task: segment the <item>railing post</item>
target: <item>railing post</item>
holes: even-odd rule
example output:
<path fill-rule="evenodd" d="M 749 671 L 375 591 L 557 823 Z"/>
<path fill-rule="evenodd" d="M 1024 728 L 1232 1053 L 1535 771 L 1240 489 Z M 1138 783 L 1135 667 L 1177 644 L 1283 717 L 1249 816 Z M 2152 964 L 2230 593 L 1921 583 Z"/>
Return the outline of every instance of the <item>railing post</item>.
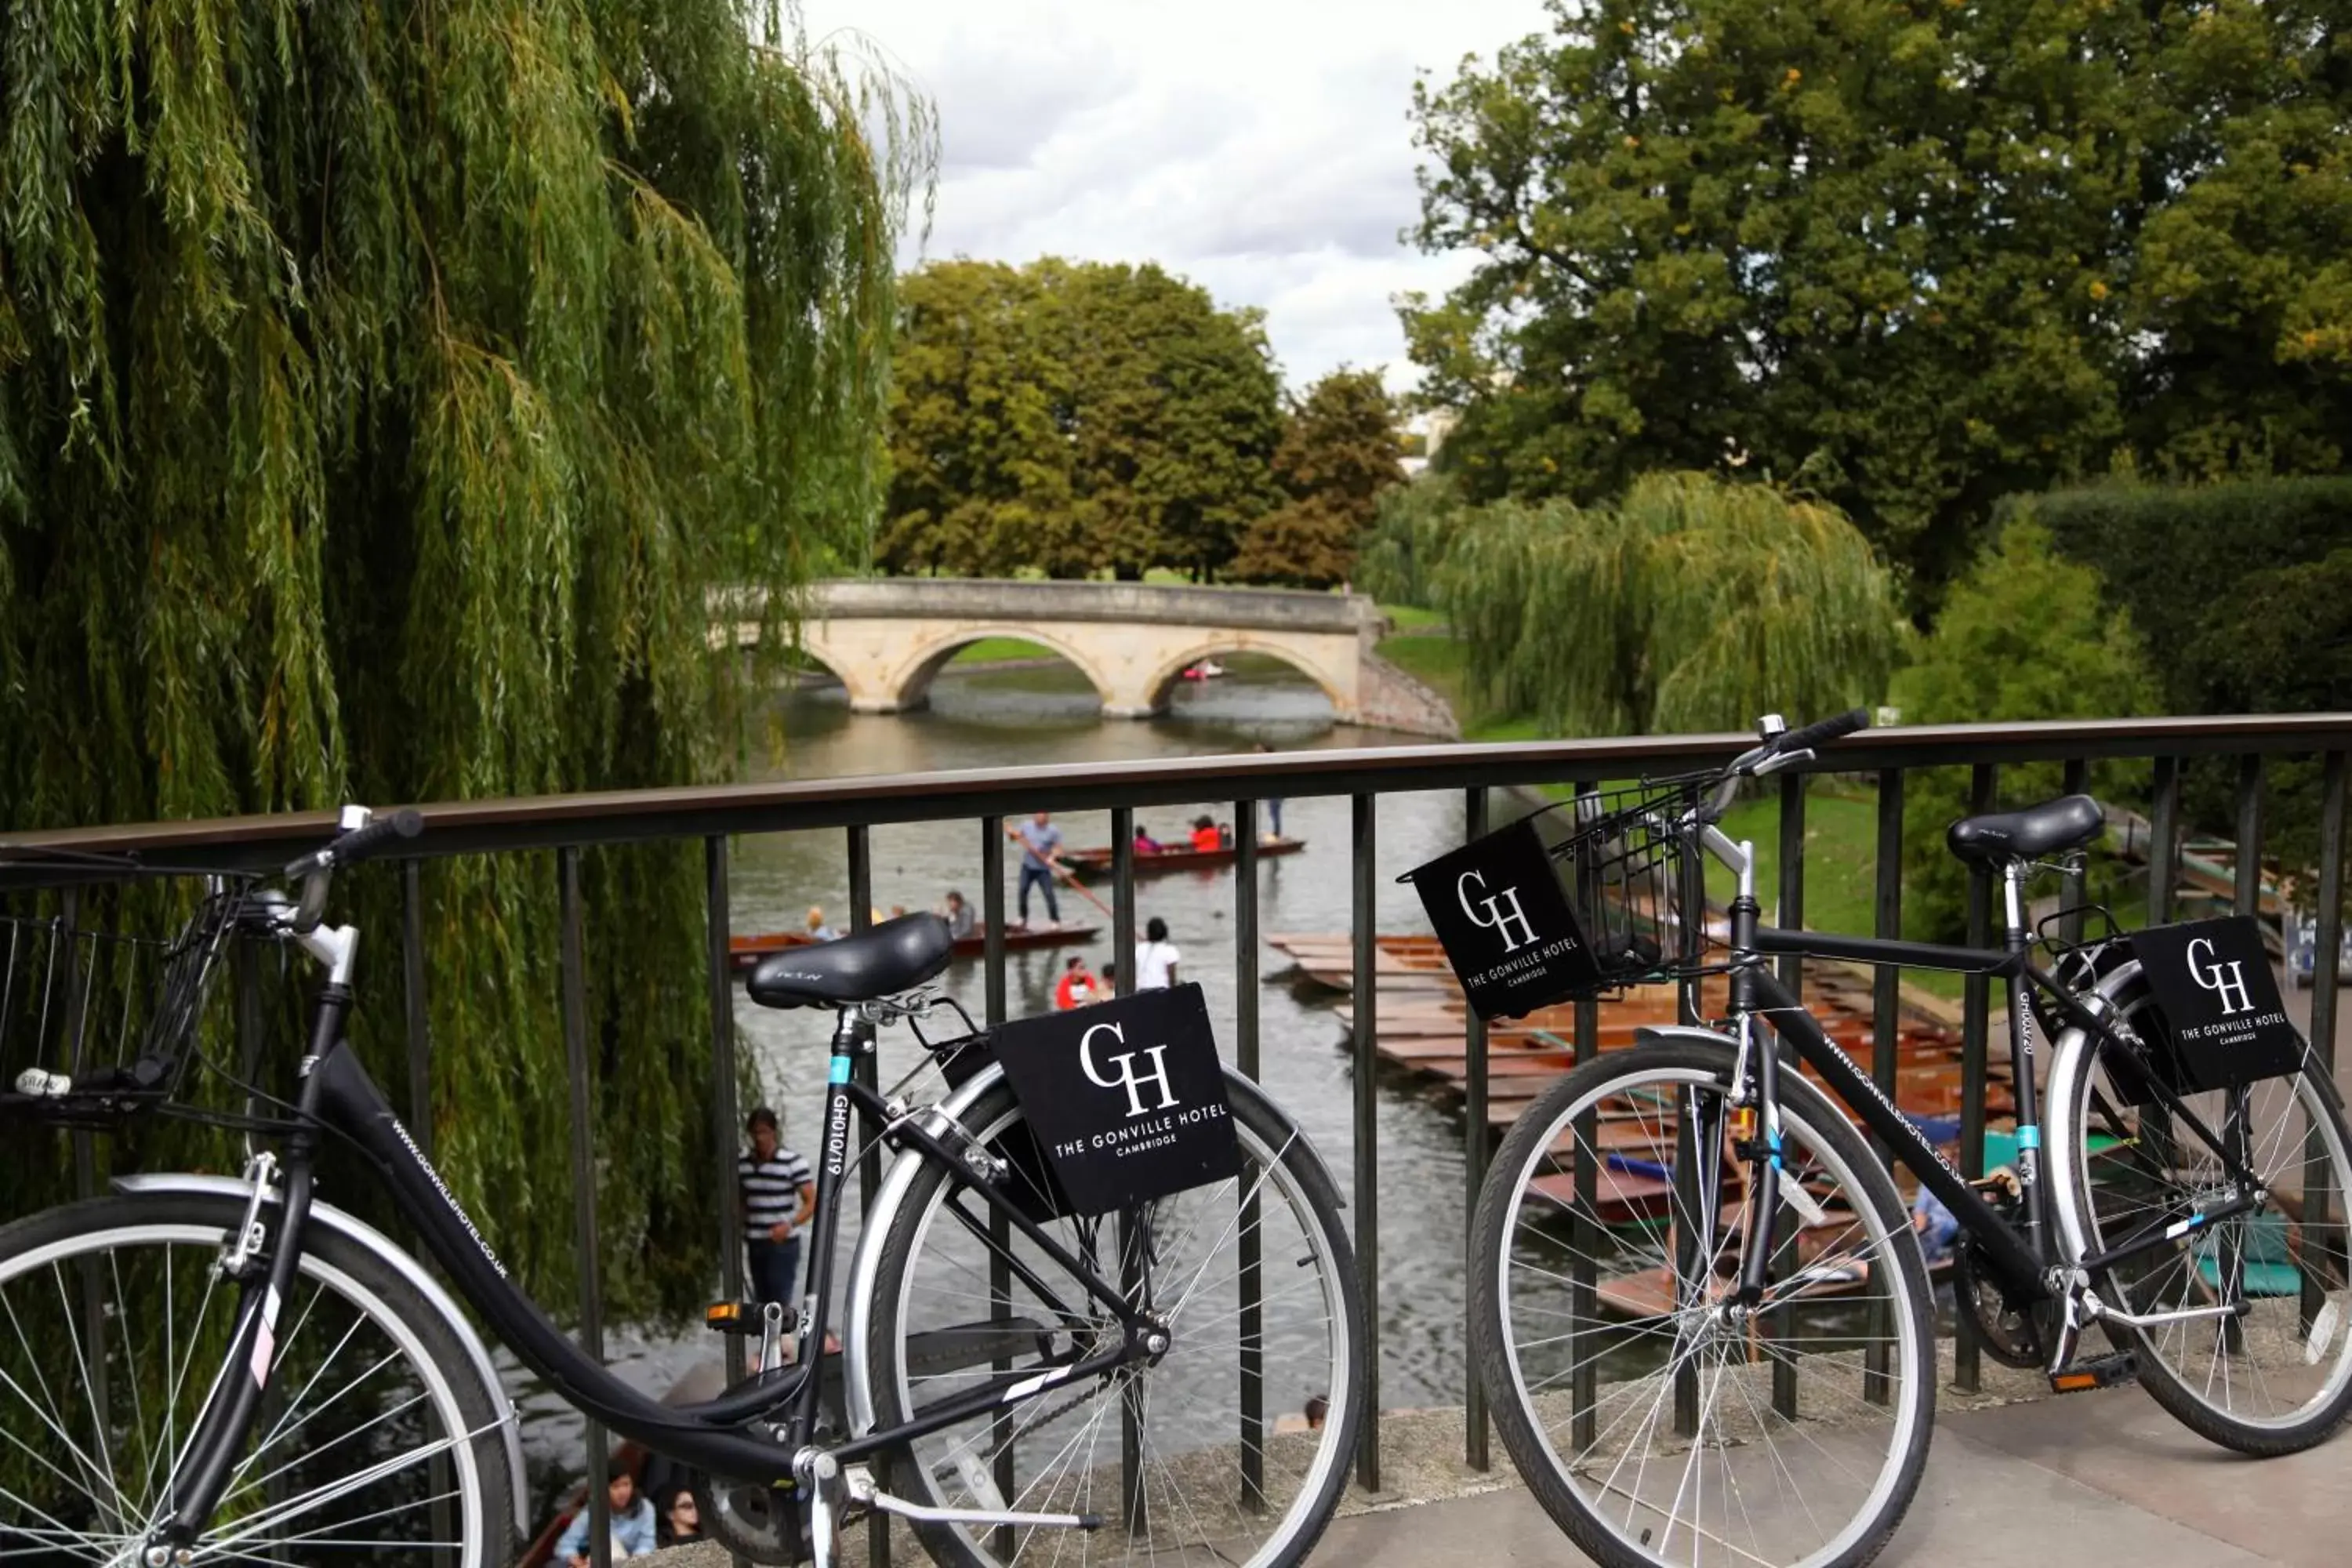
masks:
<path fill-rule="evenodd" d="M 1351 797 L 1353 979 L 1353 1067 L 1355 1239 L 1368 1332 L 1366 1351 L 1366 1412 L 1357 1465 L 1357 1482 L 1369 1492 L 1381 1490 L 1381 1434 L 1377 1110 L 1377 796 L 1359 793 Z"/>
<path fill-rule="evenodd" d="M 1874 935 L 1886 940 L 1900 940 L 1904 798 L 1904 773 L 1898 767 L 1881 770 L 1878 784 L 1874 920 Z M 1899 1085 L 1901 977 L 1899 966 L 1876 965 L 1874 984 L 1873 1076 L 1892 1103 Z M 1874 1404 L 1885 1404 L 1891 1394 L 1891 1364 L 1888 1346 L 1892 1327 L 1885 1297 L 1874 1294 L 1868 1312 L 1870 1342 L 1864 1351 L 1864 1398 Z M 1873 1148 L 1883 1163 L 1891 1157 L 1882 1140 L 1873 1137 Z"/>
<path fill-rule="evenodd" d="M 704 840 L 706 880 L 706 983 L 709 1015 L 712 1087 L 712 1172 L 718 1183 L 721 1299 L 733 1303 L 742 1300 L 745 1237 L 737 1161 L 739 1130 L 738 1067 L 734 1022 L 729 841 L 726 835 L 709 835 Z M 724 1353 L 730 1387 L 747 1376 L 746 1350 L 740 1335 L 724 1335 Z"/>
<path fill-rule="evenodd" d="M 572 1170 L 574 1185 L 575 1244 L 580 1271 L 581 1342 L 586 1354 L 601 1364 L 604 1357 L 591 1066 L 588 1047 L 579 847 L 566 845 L 557 850 L 560 890 L 562 1012 L 570 1095 Z M 606 1434 L 602 1425 L 590 1418 L 585 1426 L 586 1490 L 590 1510 L 589 1550 L 593 1568 L 610 1568 L 610 1510 L 605 1490 Z"/>
<path fill-rule="evenodd" d="M 2261 856 L 2264 760 L 2261 753 L 2248 753 L 2241 757 L 2235 814 L 2237 842 L 2233 875 L 2233 913 L 2261 919 Z"/>
<path fill-rule="evenodd" d="M 400 863 L 403 908 L 402 932 L 404 1017 L 408 1071 L 409 1126 L 420 1152 L 429 1159 L 434 1148 L 435 1121 L 431 1093 L 428 998 L 425 948 L 422 926 L 421 861 L 411 858 Z"/>
<path fill-rule="evenodd" d="M 984 1024 L 992 1029 L 1005 1021 L 1007 1011 L 1004 931 L 1005 918 L 1004 869 L 1005 826 L 1001 816 L 982 818 Z M 1003 1209 L 989 1205 L 991 1316 L 1009 1319 L 1012 1306 L 1010 1253 L 1013 1239 L 1010 1222 Z M 1014 1415 L 1006 1411 L 992 1423 L 992 1477 L 1000 1496 L 1011 1497 L 1018 1494 Z M 1009 1563 L 1015 1554 L 1016 1536 L 1012 1526 L 1003 1526 L 993 1532 L 995 1556 Z M 888 1540 L 887 1518 L 878 1514 L 869 1515 L 868 1530 Z M 1009 1356 L 993 1359 L 991 1369 L 1001 1373 L 1013 1370 Z"/>
<path fill-rule="evenodd" d="M 861 822 L 846 828 L 846 857 L 851 909 L 848 933 L 859 934 L 872 928 L 873 902 L 870 828 Z M 857 1161 L 861 1224 L 870 1217 L 881 1179 L 881 1151 L 878 1143 L 861 1131 Z M 866 1533 L 867 1558 L 871 1568 L 887 1568 L 890 1559 L 890 1529 L 887 1516 L 878 1516 L 868 1523 Z M 852 1064 L 853 1079 L 870 1090 L 879 1090 L 878 1038 Z"/>
<path fill-rule="evenodd" d="M 1114 892 L 1113 921 L 1117 970 L 1116 994 L 1123 997 L 1136 993 L 1138 972 L 1133 807 L 1120 806 L 1112 810 Z M 1148 1528 L 1143 1424 L 1145 1412 L 1136 1383 L 1129 1382 L 1121 1394 L 1121 1519 L 1130 1536 Z M 1133 1291 L 1139 1283 L 1138 1214 L 1134 1209 L 1121 1209 L 1118 1215 L 1117 1230 L 1121 1290 Z"/>
<path fill-rule="evenodd" d="M 1255 1512 L 1265 1507 L 1264 1335 L 1261 1212 L 1255 1173 L 1244 1164 L 1239 1193 L 1238 1366 L 1241 1402 L 1240 1421 L 1241 1491 L 1244 1508 Z M 1236 857 L 1234 928 L 1235 950 L 1236 1068 L 1254 1083 L 1260 1077 L 1257 801 L 1245 799 L 1234 802 L 1234 828 Z"/>
<path fill-rule="evenodd" d="M 1959 1163 L 1960 1173 L 1973 1180 L 1983 1176 L 1983 1147 L 1987 1117 L 1990 981 L 1986 974 L 1971 973 L 1965 976 Z M 1968 872 L 1967 941 L 1971 947 L 1990 947 L 1991 883 L 1986 869 L 1972 863 Z M 1974 1324 L 1968 1313 L 1957 1315 L 1955 1341 L 1955 1385 L 1963 1392 L 1977 1393 L 1980 1383 L 1980 1352 Z M 1973 816 L 1994 809 L 1998 772 L 1993 764 L 1979 763 L 1971 767 L 1967 813 Z"/>
<path fill-rule="evenodd" d="M 2329 752 L 2325 762 L 2315 937 L 2316 946 L 2309 1020 L 2311 1047 L 2317 1056 L 2325 1079 L 2332 1085 L 2336 1079 L 2336 1040 L 2339 955 L 2341 951 L 2347 815 L 2347 752 Z M 2316 1126 L 2306 1129 L 2305 1216 L 2327 1226 L 2339 1198 L 2352 1204 L 2352 1195 L 2331 1193 L 2326 1146 Z M 2306 1335 L 2326 1301 L 2318 1281 L 2322 1270 L 2305 1268 L 2300 1316 Z M 2340 1256 L 2331 1260 L 2339 1270 L 2347 1259 Z"/>
<path fill-rule="evenodd" d="M 2081 942 L 2084 927 L 2084 901 L 2086 895 L 2086 870 L 2079 858 L 2062 877 L 2059 931 L 2061 942 L 2071 944 Z M 2069 795 L 2084 793 L 2087 785 L 2087 763 L 2080 759 L 2067 761 L 2063 767 L 2062 791 Z"/>
<path fill-rule="evenodd" d="M 420 860 L 411 858 L 401 862 L 402 911 L 401 937 L 410 1131 L 420 1153 L 429 1161 L 434 1146 L 435 1121 L 430 1082 L 429 1013 L 423 933 Z M 257 1043 L 261 1035 L 260 999 L 250 942 L 236 943 L 239 1032 Z M 429 1483 L 436 1496 L 429 1511 L 429 1527 L 436 1542 L 453 1540 L 454 1518 L 448 1497 L 453 1478 L 447 1455 L 436 1455 L 428 1466 Z M 455 1563 L 456 1552 L 437 1547 L 432 1556 L 436 1566 Z M 248 1054 L 247 1081 L 257 1081 Z M 420 1257 L 426 1255 L 421 1242 L 415 1245 Z"/>
<path fill-rule="evenodd" d="M 1475 1215 L 1490 1156 L 1488 1038 L 1486 1023 L 1474 1009 L 1465 1010 L 1465 1131 L 1464 1196 L 1464 1273 L 1466 1312 L 1469 1280 L 1478 1265 L 1474 1237 Z M 1481 1472 L 1491 1468 L 1490 1437 L 1486 1396 L 1475 1357 L 1465 1358 L 1465 1463 Z M 1483 837 L 1488 831 L 1489 795 L 1485 785 L 1473 785 L 1465 791 L 1465 841 Z"/>
<path fill-rule="evenodd" d="M 1804 916 L 1806 782 L 1801 773 L 1784 773 L 1780 781 L 1777 924 L 1783 930 L 1802 930 Z M 1775 1413 L 1792 1421 L 1798 1415 L 1797 1367 L 1795 1356 L 1772 1357 L 1771 1400 Z M 1781 1237 L 1775 1248 L 1774 1279 L 1786 1279 L 1799 1266 L 1794 1213 L 1783 1203 L 1779 1212 L 1775 1232 Z M 1801 954 L 1785 953 L 1778 959 L 1778 977 L 1792 996 L 1803 997 L 1803 962 Z M 1794 1307 L 1783 1303 L 1774 1313 L 1770 1334 L 1784 1342 L 1791 1342 L 1797 1329 Z"/>
<path fill-rule="evenodd" d="M 1597 1441 L 1598 1357 L 1585 1355 L 1586 1338 L 1598 1316 L 1595 1223 L 1597 1191 L 1595 1163 L 1583 1157 L 1584 1152 L 1598 1151 L 1597 1114 L 1589 1111 L 1572 1121 L 1574 1203 L 1570 1212 L 1569 1245 L 1570 1249 L 1570 1342 L 1572 1445 L 1580 1451 L 1590 1450 Z M 1599 1002 L 1589 995 L 1575 1001 L 1573 1014 L 1573 1062 L 1580 1068 L 1599 1057 Z M 1575 787 L 1579 797 L 1598 794 L 1599 784 L 1586 780 Z"/>
<path fill-rule="evenodd" d="M 2153 761 L 2151 836 L 2148 857 L 2147 924 L 2154 926 L 2171 921 L 2179 862 L 2179 761 L 2174 757 L 2159 756 Z"/>

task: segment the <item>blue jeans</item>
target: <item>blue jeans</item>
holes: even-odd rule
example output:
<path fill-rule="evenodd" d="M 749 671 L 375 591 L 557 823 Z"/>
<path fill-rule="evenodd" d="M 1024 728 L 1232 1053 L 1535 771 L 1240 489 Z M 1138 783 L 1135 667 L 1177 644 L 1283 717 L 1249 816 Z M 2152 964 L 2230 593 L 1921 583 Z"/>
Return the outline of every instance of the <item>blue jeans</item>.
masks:
<path fill-rule="evenodd" d="M 1045 867 L 1032 865 L 1024 861 L 1021 868 L 1018 889 L 1018 917 L 1025 923 L 1028 918 L 1029 898 L 1033 884 L 1042 888 L 1048 920 L 1059 922 L 1058 907 L 1054 879 L 1051 871 Z"/>
<path fill-rule="evenodd" d="M 793 1288 L 797 1273 L 802 1242 L 798 1233 L 782 1242 L 752 1240 L 748 1243 L 751 1282 L 754 1299 L 762 1303 L 773 1301 L 788 1308 L 787 1331 L 791 1329 L 790 1310 L 794 1308 Z"/>

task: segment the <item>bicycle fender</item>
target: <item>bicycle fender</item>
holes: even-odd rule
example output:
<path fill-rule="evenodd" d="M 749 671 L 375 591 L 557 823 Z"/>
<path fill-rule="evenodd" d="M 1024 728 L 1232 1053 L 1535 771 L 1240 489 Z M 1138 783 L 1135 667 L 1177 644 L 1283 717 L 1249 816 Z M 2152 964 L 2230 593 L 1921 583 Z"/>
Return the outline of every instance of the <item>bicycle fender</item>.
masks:
<path fill-rule="evenodd" d="M 416 1258 L 379 1230 L 346 1212 L 314 1198 L 306 1223 L 321 1226 L 373 1256 L 415 1289 L 454 1334 L 483 1386 L 491 1393 L 493 1405 L 508 1413 L 499 1428 L 509 1477 L 513 1525 L 517 1539 L 530 1538 L 531 1521 L 518 1419 L 485 1344 L 443 1286 L 424 1269 Z M 236 1177 L 177 1173 L 118 1176 L 111 1186 L 124 1194 L 187 1194 L 226 1197 L 243 1203 L 251 1196 L 251 1185 Z"/>
<path fill-rule="evenodd" d="M 1638 1027 L 1635 1032 L 1635 1042 L 1637 1046 L 1657 1041 L 1683 1040 L 1737 1048 L 1738 1039 L 1715 1030 L 1696 1026 L 1659 1026 Z"/>

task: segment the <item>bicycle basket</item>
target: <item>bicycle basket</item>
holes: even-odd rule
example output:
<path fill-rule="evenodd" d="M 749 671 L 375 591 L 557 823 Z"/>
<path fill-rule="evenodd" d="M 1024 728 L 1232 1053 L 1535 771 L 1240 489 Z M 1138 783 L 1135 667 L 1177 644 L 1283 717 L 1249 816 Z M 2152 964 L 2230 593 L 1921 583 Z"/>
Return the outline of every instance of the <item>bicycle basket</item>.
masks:
<path fill-rule="evenodd" d="M 1484 1018 L 1520 1016 L 1551 1003 L 1688 973 L 1700 963 L 1706 937 L 1703 894 L 1686 886 L 1693 867 L 1686 836 L 1678 825 L 1696 798 L 1702 782 L 1694 778 L 1588 794 L 1534 813 L 1409 872 L 1471 1006 Z"/>
<path fill-rule="evenodd" d="M 172 1098 L 184 1072 L 209 990 L 244 910 L 246 884 L 215 878 L 174 935 L 158 939 L 104 929 L 97 922 L 149 893 L 153 885 L 83 888 L 42 896 L 39 912 L 0 912 L 0 1119 L 27 1119 L 55 1126 L 105 1128 Z"/>

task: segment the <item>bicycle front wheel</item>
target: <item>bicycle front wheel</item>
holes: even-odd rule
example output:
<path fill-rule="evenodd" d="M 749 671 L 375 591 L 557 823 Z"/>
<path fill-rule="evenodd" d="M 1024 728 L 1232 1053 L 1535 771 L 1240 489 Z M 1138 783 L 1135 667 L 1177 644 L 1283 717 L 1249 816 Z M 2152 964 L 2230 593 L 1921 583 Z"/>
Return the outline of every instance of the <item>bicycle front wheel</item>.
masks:
<path fill-rule="evenodd" d="M 2346 1128 L 2332 1093 L 2309 1073 L 2184 1096 L 2183 1108 L 2226 1143 L 2241 1146 L 2248 1171 L 2268 1195 L 2257 1209 L 2209 1226 L 2185 1226 L 2155 1248 L 2122 1261 L 2093 1281 L 2105 1300 L 2139 1315 L 2183 1314 L 2147 1328 L 2107 1323 L 2111 1342 L 2138 1354 L 2140 1384 L 2170 1413 L 2209 1441 L 2256 1457 L 2307 1448 L 2331 1435 L 2352 1413 L 2352 1281 L 2347 1281 L 2346 1204 L 2352 1175 Z M 2057 1037 L 2048 1111 L 2053 1189 L 2068 1258 L 2096 1256 L 2158 1224 L 2169 1226 L 2226 1200 L 2228 1183 L 2219 1153 L 2138 1089 L 2142 1079 L 2111 1046 L 2070 1028 Z M 2137 961 L 2121 965 L 2100 984 L 2118 1032 L 2146 1039 L 2163 1026 Z"/>
<path fill-rule="evenodd" d="M 159 1194 L 105 1197 L 46 1211 L 0 1229 L 0 1560 L 32 1564 L 136 1563 L 148 1531 L 168 1515 L 173 1470 L 215 1387 L 249 1372 L 223 1364 L 240 1293 L 216 1271 L 223 1245 L 243 1221 L 242 1201 L 223 1195 Z M 191 1563 L 334 1563 L 488 1568 L 505 1561 L 513 1526 L 499 1428 L 505 1416 L 440 1319 L 394 1271 L 349 1240 L 313 1226 L 292 1291 L 278 1313 L 268 1392 L 218 1508 L 187 1560 Z"/>
<path fill-rule="evenodd" d="M 1524 1112 L 1495 1157 L 1474 1220 L 1469 1329 L 1497 1428 L 1533 1495 L 1579 1547 L 1609 1568 L 1736 1563 L 1786 1568 L 1858 1568 L 1877 1554 L 1906 1512 L 1922 1475 L 1932 1426 L 1936 1365 L 1928 1279 L 1891 1179 L 1844 1116 L 1792 1069 L 1780 1075 L 1785 1171 L 1771 1271 L 1762 1304 L 1746 1312 L 1734 1307 L 1751 1167 L 1734 1151 L 1757 1132 L 1727 1105 L 1735 1047 L 1676 1037 L 1604 1056 L 1578 1068 Z"/>
<path fill-rule="evenodd" d="M 1336 1510 L 1361 1419 L 1365 1324 L 1355 1268 L 1332 1180 L 1301 1134 L 1238 1078 L 1229 1098 L 1244 1163 L 1238 1178 L 1178 1194 L 1126 1215 L 1049 1219 L 1045 1227 L 1092 1271 L 1160 1319 L 1171 1341 L 1165 1355 L 1085 1383 L 1055 1383 L 1031 1397 L 917 1440 L 887 1465 L 887 1489 L 921 1504 L 1004 1512 L 1097 1514 L 1108 1523 L 1089 1538 L 1058 1527 L 925 1523 L 918 1532 L 935 1561 L 973 1568 L 1029 1562 L 1282 1566 L 1303 1561 Z M 881 1245 L 865 1370 L 879 1424 L 887 1427 L 985 1382 L 1032 1369 L 1041 1373 L 1118 1342 L 1121 1326 L 1062 1266 L 934 1164 L 919 1170 Z M 1023 1114 L 1007 1087 L 982 1094 L 962 1122 L 984 1145 L 1013 1155 L 1012 1186 L 1042 1214 L 1054 1205 L 1017 1148 L 1027 1139 Z"/>

